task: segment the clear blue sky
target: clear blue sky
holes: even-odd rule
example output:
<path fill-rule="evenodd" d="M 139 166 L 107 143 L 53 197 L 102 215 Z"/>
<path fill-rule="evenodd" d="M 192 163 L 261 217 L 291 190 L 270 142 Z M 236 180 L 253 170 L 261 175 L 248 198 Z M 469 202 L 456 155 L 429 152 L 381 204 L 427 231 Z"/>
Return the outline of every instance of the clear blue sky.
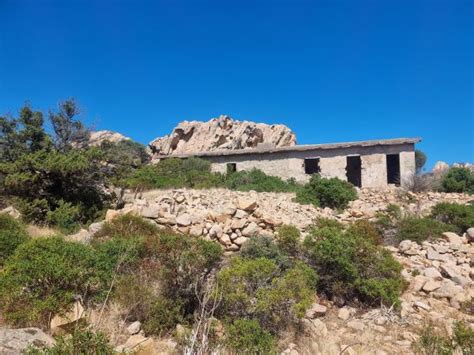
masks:
<path fill-rule="evenodd" d="M 474 162 L 474 20 L 473 1 L 458 0 L 392 1 L 387 0 L 267 1 L 139 1 L 86 1 L 0 0 L 0 113 L 15 112 L 28 99 L 36 109 L 46 109 L 69 97 L 77 98 L 83 108 L 85 121 L 99 129 L 117 130 L 143 143 L 169 132 L 180 120 L 206 120 L 226 113 L 237 119 L 286 124 L 296 132 L 299 143 L 318 143 L 412 136 L 420 136 L 424 141 L 418 146 L 428 154 L 430 167 L 436 160 Z"/>

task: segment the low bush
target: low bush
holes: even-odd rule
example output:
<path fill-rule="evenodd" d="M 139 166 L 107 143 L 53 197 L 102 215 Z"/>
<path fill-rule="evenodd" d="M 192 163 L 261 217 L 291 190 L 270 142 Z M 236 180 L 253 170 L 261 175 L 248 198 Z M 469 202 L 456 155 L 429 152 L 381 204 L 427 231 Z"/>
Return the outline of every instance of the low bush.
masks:
<path fill-rule="evenodd" d="M 48 212 L 50 212 L 48 201 L 45 199 L 35 199 L 30 201 L 19 198 L 14 200 L 16 206 L 19 210 L 21 212 L 22 220 L 28 223 L 42 224 L 46 221 Z"/>
<path fill-rule="evenodd" d="M 222 302 L 219 309 L 219 313 L 229 320 L 241 318 L 250 318 L 258 320 L 261 326 L 271 332 L 276 332 L 282 325 L 286 326 L 291 322 L 303 316 L 307 308 L 312 304 L 317 277 L 314 271 L 303 263 L 297 262 L 292 268 L 282 271 L 274 260 L 263 258 L 245 260 L 239 257 L 232 259 L 230 264 L 219 272 L 217 276 L 217 290 L 221 292 Z"/>
<path fill-rule="evenodd" d="M 61 232 L 66 233 L 71 233 L 77 231 L 80 227 L 78 222 L 77 222 L 80 218 L 80 207 L 77 205 L 75 206 L 70 203 L 60 200 L 58 206 L 52 211 L 47 211 L 47 222 L 52 225 L 58 227 Z"/>
<path fill-rule="evenodd" d="M 427 324 L 421 331 L 420 336 L 417 342 L 413 343 L 412 348 L 415 354 L 426 355 L 446 355 L 457 354 L 470 355 L 474 353 L 474 331 L 469 325 L 462 322 L 456 322 L 453 327 L 453 334 L 451 337 L 444 331 L 437 330 L 432 324 Z"/>
<path fill-rule="evenodd" d="M 199 158 L 192 157 L 188 159 L 171 158 L 162 160 L 158 163 L 154 165 L 147 165 L 135 170 L 131 175 L 119 182 L 119 184 L 125 187 L 132 188 L 148 189 L 155 188 L 209 188 L 223 186 L 223 176 L 219 174 L 215 174 L 211 172 L 211 166 L 210 162 Z"/>
<path fill-rule="evenodd" d="M 471 169 L 463 167 L 451 167 L 445 175 L 442 180 L 441 184 L 444 191 L 449 192 L 454 192 L 463 193 L 474 194 L 474 173 Z"/>
<path fill-rule="evenodd" d="M 281 250 L 289 255 L 295 256 L 299 253 L 300 245 L 300 241 L 301 235 L 299 229 L 292 225 L 283 225 L 278 228 L 276 240 L 277 240 L 277 244 L 280 250 Z"/>
<path fill-rule="evenodd" d="M 257 169 L 251 169 L 253 170 L 234 172 L 227 175 L 225 179 L 225 186 L 230 189 L 241 191 L 248 191 L 253 190 L 259 192 L 295 192 L 300 187 L 294 181 L 285 181 L 278 177 L 266 175 L 265 173 Z"/>
<path fill-rule="evenodd" d="M 121 238 L 130 238 L 139 236 L 150 237 L 157 235 L 159 231 L 157 226 L 140 217 L 128 214 L 117 217 L 110 222 L 106 222 L 98 232 L 94 236 L 94 240 L 100 240 L 106 238 L 120 237 Z"/>
<path fill-rule="evenodd" d="M 397 229 L 397 233 L 396 237 L 398 241 L 407 240 L 411 240 L 420 243 L 428 239 L 435 239 L 441 237 L 442 233 L 449 231 L 453 231 L 453 227 L 442 222 L 426 217 L 405 217 L 398 222 Z"/>
<path fill-rule="evenodd" d="M 220 261 L 222 254 L 222 249 L 220 245 L 214 242 L 188 236 L 184 236 L 169 232 L 162 232 L 155 238 L 149 238 L 147 241 L 147 247 L 148 253 L 157 259 L 163 290 L 163 294 L 172 298 L 194 299 L 196 289 L 206 274 L 210 272 Z"/>
<path fill-rule="evenodd" d="M 346 235 L 351 238 L 357 238 L 363 235 L 367 239 L 374 244 L 382 244 L 383 239 L 382 236 L 374 224 L 366 220 L 357 220 L 350 225 L 347 230 Z"/>
<path fill-rule="evenodd" d="M 431 218 L 435 219 L 439 221 L 450 225 L 454 227 L 457 233 L 461 234 L 465 232 L 470 227 L 474 226 L 474 205 L 466 205 L 454 203 L 439 203 L 433 207 L 431 214 Z"/>
<path fill-rule="evenodd" d="M 227 326 L 226 346 L 232 351 L 232 354 L 276 354 L 276 340 L 272 334 L 262 329 L 257 320 L 242 319 L 238 319 Z"/>
<path fill-rule="evenodd" d="M 296 201 L 305 204 L 311 204 L 325 208 L 326 207 L 337 209 L 343 209 L 347 207 L 349 202 L 357 198 L 357 192 L 353 185 L 345 181 L 343 181 L 337 178 L 323 178 L 318 175 L 313 175 L 308 183 L 306 184 L 297 192 Z"/>
<path fill-rule="evenodd" d="M 76 327 L 70 336 L 63 336 L 56 339 L 56 343 L 50 348 L 44 349 L 38 349 L 33 346 L 27 349 L 26 354 L 29 355 L 62 355 L 66 354 L 83 355 L 89 354 L 112 355 L 116 353 L 110 343 L 107 336 L 103 333 L 99 331 L 95 332 L 90 329 L 78 327 Z"/>
<path fill-rule="evenodd" d="M 399 205 L 391 203 L 392 204 L 388 204 L 384 211 L 380 211 L 376 212 L 376 219 L 375 224 L 379 230 L 384 230 L 394 228 L 400 219 L 401 219 L 402 215 L 401 209 Z"/>
<path fill-rule="evenodd" d="M 387 250 L 377 244 L 374 236 L 370 237 L 366 236 L 367 224 L 362 226 L 357 224 L 351 226 L 346 230 L 333 227 L 314 228 L 303 244 L 307 259 L 320 276 L 318 289 L 329 297 L 348 301 L 357 299 L 359 301 L 369 305 L 376 305 L 382 303 L 389 305 L 400 305 L 399 297 L 405 286 L 401 273 L 402 267 Z M 373 233 L 372 227 L 369 233 Z"/>
<path fill-rule="evenodd" d="M 0 214 L 0 269 L 4 264 L 8 257 L 13 254 L 18 246 L 24 243 L 28 240 L 28 236 L 26 230 L 23 225 L 12 217 L 6 214 Z"/>
<path fill-rule="evenodd" d="M 137 320 L 143 323 L 147 320 L 150 315 L 151 306 L 157 296 L 156 288 L 147 276 L 137 272 L 137 273 L 121 275 L 117 278 L 113 292 L 113 298 L 122 308 L 125 320 L 132 322 Z"/>
<path fill-rule="evenodd" d="M 20 245 L 15 252 L 6 262 L 0 280 L 0 306 L 3 315 L 9 323 L 20 326 L 47 326 L 48 322 L 52 315 L 65 310 L 74 299 L 74 295 L 79 295 L 86 301 L 99 292 L 101 287 L 97 273 L 97 267 L 92 249 L 80 244 L 66 241 L 59 237 L 33 239 Z"/>
<path fill-rule="evenodd" d="M 178 299 L 172 299 L 164 297 L 157 297 L 150 306 L 150 310 L 144 323 L 143 328 L 147 335 L 155 335 L 160 336 L 166 333 L 168 333 L 175 329 L 177 324 L 181 324 L 185 322 L 185 315 L 184 305 L 182 301 Z"/>
<path fill-rule="evenodd" d="M 241 257 L 245 259 L 253 259 L 264 258 L 272 260 L 280 267 L 288 267 L 290 262 L 288 257 L 279 247 L 274 241 L 273 238 L 266 236 L 253 236 L 245 243 L 243 245 L 240 252 Z"/>

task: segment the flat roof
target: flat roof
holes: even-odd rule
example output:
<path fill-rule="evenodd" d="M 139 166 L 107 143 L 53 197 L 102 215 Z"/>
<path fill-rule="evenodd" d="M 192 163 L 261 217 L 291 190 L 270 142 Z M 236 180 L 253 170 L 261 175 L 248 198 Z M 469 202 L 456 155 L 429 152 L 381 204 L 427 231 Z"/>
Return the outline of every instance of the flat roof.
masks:
<path fill-rule="evenodd" d="M 184 158 L 196 156 L 199 157 L 243 155 L 254 154 L 267 154 L 281 152 L 299 152 L 313 150 L 326 150 L 343 148 L 362 147 L 385 146 L 408 144 L 414 144 L 420 142 L 422 138 L 398 138 L 394 139 L 373 140 L 337 143 L 320 144 L 300 145 L 280 147 L 269 147 L 264 144 L 257 148 L 233 150 L 219 150 L 180 154 L 174 154 L 162 156 L 164 158 L 169 158 L 173 157 L 178 158 Z"/>

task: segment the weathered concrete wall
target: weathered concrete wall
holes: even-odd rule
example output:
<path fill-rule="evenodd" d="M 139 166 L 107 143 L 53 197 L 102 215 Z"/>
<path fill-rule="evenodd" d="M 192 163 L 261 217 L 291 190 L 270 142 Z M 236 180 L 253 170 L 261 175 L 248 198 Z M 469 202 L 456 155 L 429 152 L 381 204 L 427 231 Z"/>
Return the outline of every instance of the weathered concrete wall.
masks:
<path fill-rule="evenodd" d="M 361 155 L 362 173 L 362 186 L 367 187 L 378 187 L 387 185 L 387 173 L 386 158 L 386 154 L 375 154 Z"/>
<path fill-rule="evenodd" d="M 320 157 L 320 166 L 321 170 L 320 175 L 327 178 L 336 177 L 342 180 L 347 181 L 346 170 L 347 160 L 346 156 L 342 155 L 341 156 L 327 157 Z M 309 179 L 307 174 L 305 174 L 305 178 Z"/>
<path fill-rule="evenodd" d="M 400 169 L 401 187 L 409 187 L 412 185 L 414 177 L 416 172 L 415 155 L 415 151 L 401 151 L 400 154 Z"/>
<path fill-rule="evenodd" d="M 257 168 L 269 175 L 277 176 L 283 179 L 295 178 L 298 182 L 307 182 L 311 175 L 305 174 L 304 163 L 304 158 L 320 158 L 321 177 L 337 177 L 343 180 L 347 180 L 346 173 L 347 155 L 361 155 L 361 174 L 363 187 L 387 187 L 386 154 L 400 154 L 400 167 L 402 186 L 408 186 L 415 172 L 414 145 L 410 144 L 399 145 L 364 147 L 358 147 L 318 150 L 282 152 L 277 152 L 266 154 L 250 154 L 240 155 L 210 156 L 205 158 L 212 162 L 212 171 L 225 173 L 227 169 L 227 163 L 236 163 L 237 171 L 248 170 Z"/>

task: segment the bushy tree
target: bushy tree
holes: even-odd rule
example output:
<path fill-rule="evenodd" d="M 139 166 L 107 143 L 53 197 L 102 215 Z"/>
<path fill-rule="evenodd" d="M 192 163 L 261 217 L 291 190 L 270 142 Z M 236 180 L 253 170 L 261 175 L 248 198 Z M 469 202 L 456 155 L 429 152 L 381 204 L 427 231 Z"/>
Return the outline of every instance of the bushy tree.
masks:
<path fill-rule="evenodd" d="M 0 193 L 16 202 L 27 221 L 38 222 L 58 222 L 59 218 L 70 227 L 73 220 L 84 222 L 94 219 L 103 207 L 107 197 L 104 191 L 105 177 L 102 170 L 102 154 L 100 149 L 87 147 L 89 132 L 75 117 L 78 112 L 75 100 L 68 100 L 60 104 L 57 112 L 50 111 L 49 117 L 53 130 L 52 134 L 47 133 L 42 113 L 33 110 L 28 106 L 22 108 L 18 118 L 0 117 Z M 71 216 L 65 216 L 67 206 Z M 62 209 L 54 213 L 57 208 Z"/>
<path fill-rule="evenodd" d="M 425 164 L 426 164 L 427 158 L 426 154 L 422 151 L 417 149 L 416 151 L 415 149 L 415 164 L 416 172 L 419 173 L 421 172 Z"/>
<path fill-rule="evenodd" d="M 449 192 L 454 192 L 463 193 L 474 194 L 474 173 L 471 169 L 464 167 L 451 167 L 443 178 L 441 183 L 444 191 Z"/>

